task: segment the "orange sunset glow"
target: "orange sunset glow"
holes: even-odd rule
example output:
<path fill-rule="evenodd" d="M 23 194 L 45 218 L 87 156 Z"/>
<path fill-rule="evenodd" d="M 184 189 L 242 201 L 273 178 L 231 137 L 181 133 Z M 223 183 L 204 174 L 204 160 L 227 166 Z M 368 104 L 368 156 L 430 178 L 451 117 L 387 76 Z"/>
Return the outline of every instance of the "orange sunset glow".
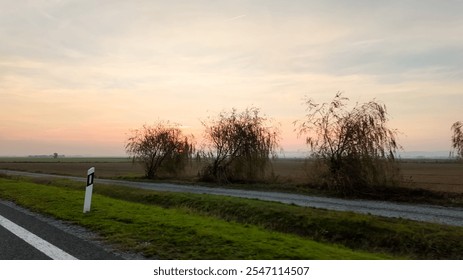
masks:
<path fill-rule="evenodd" d="M 305 95 L 319 102 L 330 101 L 339 90 L 353 103 L 376 99 L 387 105 L 393 127 L 401 131 L 399 140 L 405 151 L 450 152 L 451 124 L 463 118 L 463 1 L 457 1 L 237 1 L 74 1 L 70 0 L 0 1 L 0 156 L 21 156 L 58 153 L 68 155 L 125 156 L 124 145 L 130 130 L 162 119 L 180 124 L 200 141 L 202 130 L 201 121 L 224 110 L 259 107 L 262 113 L 280 124 L 282 149 L 289 154 L 304 153 L 307 149 L 303 139 L 294 132 L 293 122 L 304 117 L 305 109 L 302 103 Z"/>

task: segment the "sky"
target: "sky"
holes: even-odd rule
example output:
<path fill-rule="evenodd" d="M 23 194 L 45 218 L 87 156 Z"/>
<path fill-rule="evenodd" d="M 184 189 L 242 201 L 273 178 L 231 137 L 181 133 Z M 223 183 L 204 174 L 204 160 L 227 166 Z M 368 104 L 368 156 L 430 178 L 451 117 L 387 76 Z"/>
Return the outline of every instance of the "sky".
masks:
<path fill-rule="evenodd" d="M 278 0 L 200 0 L 196 1 L 116 0 L 0 0 L 0 156 L 17 156 L 58 153 L 67 155 L 125 156 L 124 147 L 131 130 L 163 120 L 181 124 L 186 133 L 194 133 L 200 142 L 203 129 L 201 122 L 226 110 L 259 107 L 262 113 L 280 124 L 281 146 L 287 153 L 308 151 L 304 140 L 296 135 L 293 122 L 304 118 L 305 110 L 303 100 L 307 97 L 319 102 L 329 102 L 339 90 L 354 104 L 376 99 L 387 106 L 390 117 L 390 127 L 400 130 L 399 141 L 405 151 L 450 151 L 451 124 L 463 119 L 463 0 L 342 1 Z"/>

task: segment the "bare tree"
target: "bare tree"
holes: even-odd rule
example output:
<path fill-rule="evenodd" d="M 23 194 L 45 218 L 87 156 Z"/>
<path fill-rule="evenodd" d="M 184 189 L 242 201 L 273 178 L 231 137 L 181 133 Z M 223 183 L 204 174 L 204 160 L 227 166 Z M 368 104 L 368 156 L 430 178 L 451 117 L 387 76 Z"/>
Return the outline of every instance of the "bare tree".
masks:
<path fill-rule="evenodd" d="M 202 122 L 205 128 L 204 137 L 207 143 L 205 151 L 207 157 L 211 159 L 211 163 L 206 167 L 203 173 L 203 179 L 210 179 L 223 182 L 236 181 L 254 181 L 263 177 L 270 162 L 271 157 L 276 155 L 276 149 L 278 148 L 279 132 L 276 128 L 271 126 L 268 119 L 259 115 L 261 111 L 257 108 L 249 108 L 239 114 L 235 108 L 230 112 L 222 112 L 215 118 L 211 118 L 206 122 Z"/>
<path fill-rule="evenodd" d="M 452 139 L 452 147 L 456 150 L 457 154 L 457 157 L 462 158 L 463 158 L 463 122 L 459 121 L 458 121 L 453 124 L 451 128 L 453 132 Z"/>
<path fill-rule="evenodd" d="M 397 131 L 387 127 L 388 117 L 386 106 L 374 100 L 363 104 L 356 104 L 350 111 L 346 108 L 348 99 L 338 92 L 331 103 L 316 104 L 312 99 L 306 99 L 307 113 L 303 121 L 296 121 L 300 135 L 306 136 L 306 142 L 311 150 L 311 155 L 314 159 L 318 168 L 317 183 L 345 194 L 368 191 L 376 187 L 394 184 L 399 171 L 395 161 L 395 154 L 400 147 L 396 140 Z"/>
<path fill-rule="evenodd" d="M 144 166 L 146 178 L 154 178 L 158 175 L 158 171 L 163 168 L 170 173 L 175 173 L 184 169 L 186 160 L 189 160 L 194 151 L 194 146 L 192 143 L 192 136 L 184 136 L 178 124 L 171 124 L 168 122 L 160 122 L 152 126 L 145 125 L 141 128 L 132 131 L 132 135 L 128 139 L 128 141 L 125 147 L 127 153 L 132 157 L 134 162 L 138 162 Z"/>

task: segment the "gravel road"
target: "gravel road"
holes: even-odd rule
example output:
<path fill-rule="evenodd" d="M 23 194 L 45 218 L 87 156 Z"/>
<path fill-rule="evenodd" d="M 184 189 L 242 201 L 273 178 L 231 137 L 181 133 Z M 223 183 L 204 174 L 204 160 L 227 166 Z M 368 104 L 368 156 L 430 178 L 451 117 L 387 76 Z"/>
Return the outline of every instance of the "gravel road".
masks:
<path fill-rule="evenodd" d="M 99 184 L 111 184 L 144 189 L 162 191 L 218 195 L 229 196 L 272 201 L 295 205 L 341 211 L 350 211 L 358 213 L 395 218 L 400 218 L 442 224 L 457 226 L 463 226 L 463 208 L 434 206 L 426 205 L 415 205 L 380 201 L 358 200 L 352 200 L 333 198 L 309 196 L 303 195 L 273 192 L 267 192 L 205 187 L 199 186 L 191 186 L 175 184 L 135 182 L 118 180 L 102 179 L 95 179 L 95 187 Z M 86 182 L 86 178 L 67 176 L 25 172 L 4 170 L 0 170 L 0 173 L 16 176 L 45 177 L 64 178 L 79 181 Z"/>

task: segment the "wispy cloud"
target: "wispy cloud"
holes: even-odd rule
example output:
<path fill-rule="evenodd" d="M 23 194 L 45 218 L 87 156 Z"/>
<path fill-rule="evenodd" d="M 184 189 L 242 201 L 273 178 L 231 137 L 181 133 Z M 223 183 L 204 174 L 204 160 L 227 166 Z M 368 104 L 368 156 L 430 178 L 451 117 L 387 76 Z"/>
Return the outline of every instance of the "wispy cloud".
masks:
<path fill-rule="evenodd" d="M 234 21 L 245 17 L 247 16 L 243 14 L 243 15 L 236 16 L 231 18 L 226 19 L 225 22 L 227 22 Z"/>

